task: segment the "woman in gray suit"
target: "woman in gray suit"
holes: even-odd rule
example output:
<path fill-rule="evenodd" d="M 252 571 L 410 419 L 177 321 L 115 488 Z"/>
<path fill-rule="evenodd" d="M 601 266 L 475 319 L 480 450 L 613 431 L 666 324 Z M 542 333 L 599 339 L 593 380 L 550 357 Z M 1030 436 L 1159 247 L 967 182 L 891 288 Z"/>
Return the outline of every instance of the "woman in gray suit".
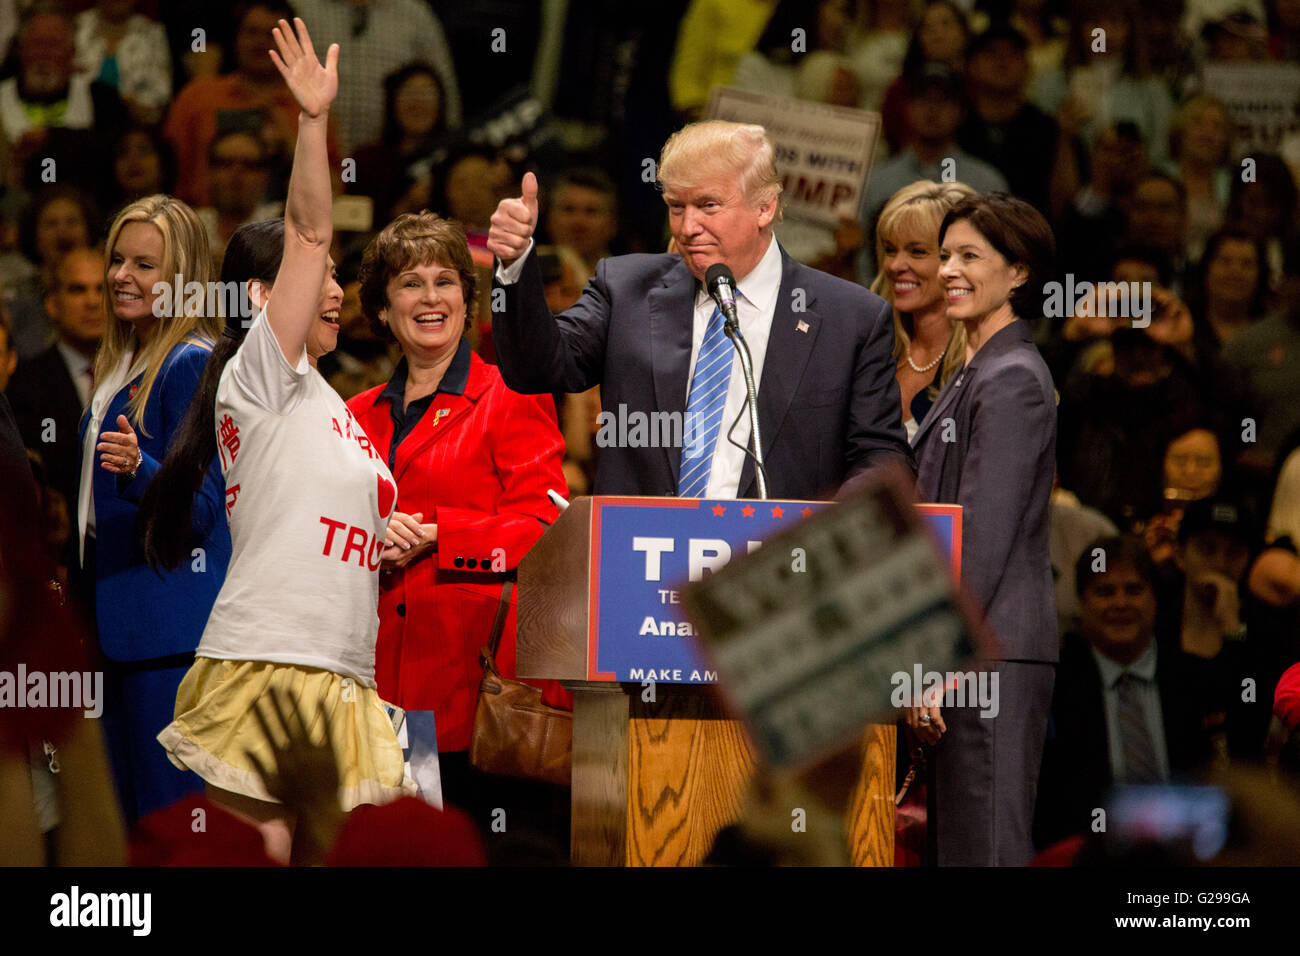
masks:
<path fill-rule="evenodd" d="M 962 583 L 997 641 L 996 659 L 986 661 L 995 707 L 913 707 L 904 718 L 923 741 L 935 744 L 930 791 L 931 856 L 938 865 L 1024 865 L 1033 854 L 1030 835 L 1037 779 L 1047 725 L 1058 647 L 1048 536 L 1048 503 L 1054 475 L 1056 404 L 1051 374 L 1032 342 L 1026 319 L 1040 315 L 1044 283 L 1049 279 L 1055 247 L 1050 227 L 1032 205 L 1004 194 L 982 194 L 962 200 L 946 214 L 939 229 L 941 272 L 950 319 L 963 323 L 966 333 L 964 364 L 948 381 L 912 440 L 918 462 L 918 494 L 923 501 L 963 506 Z"/>

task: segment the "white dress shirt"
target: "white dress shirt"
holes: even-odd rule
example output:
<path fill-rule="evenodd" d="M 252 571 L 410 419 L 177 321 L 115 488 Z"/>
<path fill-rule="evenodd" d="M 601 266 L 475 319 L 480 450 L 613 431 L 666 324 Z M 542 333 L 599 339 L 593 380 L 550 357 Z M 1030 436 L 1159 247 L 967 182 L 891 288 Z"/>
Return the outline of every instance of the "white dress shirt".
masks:
<path fill-rule="evenodd" d="M 82 460 L 78 501 L 79 561 L 84 568 L 85 539 L 96 535 L 93 487 L 94 469 L 99 466 L 95 450 L 98 438 L 105 424 L 110 424 L 116 431 L 116 422 L 105 423 L 105 414 L 114 397 L 129 383 L 144 372 L 143 354 L 124 355 L 116 369 L 112 370 L 98 383 L 90 402 L 89 419 L 82 440 Z"/>
<path fill-rule="evenodd" d="M 1126 668 L 1093 648 L 1092 652 L 1100 673 L 1107 729 L 1108 751 L 1113 781 L 1125 780 L 1126 774 L 1119 720 L 1119 706 L 1117 685 L 1121 677 L 1129 673 L 1144 680 L 1141 689 L 1144 716 L 1162 778 L 1167 781 L 1170 776 L 1168 748 L 1164 733 L 1162 707 L 1156 677 L 1157 650 L 1154 638 L 1144 653 Z"/>
<path fill-rule="evenodd" d="M 782 274 L 780 248 L 773 238 L 759 262 L 748 275 L 736 278 L 737 317 L 742 335 L 751 353 L 756 391 L 760 387 L 769 336 Z M 721 422 L 719 426 L 705 498 L 734 498 L 738 496 L 740 479 L 750 435 L 750 418 L 745 406 L 747 392 L 742 363 L 738 352 L 733 348 L 731 375 Z M 692 334 L 691 377 L 715 303 L 707 290 L 702 287 L 697 293 Z M 726 438 L 738 415 L 740 419 L 732 433 L 736 445 Z M 688 379 L 684 406 L 689 403 L 690 383 Z"/>
<path fill-rule="evenodd" d="M 73 348 L 61 339 L 55 343 L 76 388 L 80 404 L 83 410 L 89 404 L 92 390 L 92 359 Z"/>
<path fill-rule="evenodd" d="M 737 314 L 741 332 L 751 353 L 756 391 L 760 388 L 767 347 L 782 276 L 781 250 L 774 238 L 751 273 L 736 278 Z M 734 352 L 730 379 L 721 424 L 719 425 L 705 498 L 735 498 L 739 491 L 739 483 L 750 435 L 749 412 L 742 414 L 747 392 L 742 364 L 738 352 Z M 694 310 L 690 366 L 692 374 L 715 303 L 701 283 L 697 293 Z M 496 280 L 504 285 L 514 284 L 522 273 L 523 263 L 534 248 L 531 239 L 529 249 L 508 267 L 497 264 Z M 726 437 L 738 415 L 740 419 L 732 433 L 735 445 Z M 689 378 L 682 409 L 689 403 L 690 383 Z"/>

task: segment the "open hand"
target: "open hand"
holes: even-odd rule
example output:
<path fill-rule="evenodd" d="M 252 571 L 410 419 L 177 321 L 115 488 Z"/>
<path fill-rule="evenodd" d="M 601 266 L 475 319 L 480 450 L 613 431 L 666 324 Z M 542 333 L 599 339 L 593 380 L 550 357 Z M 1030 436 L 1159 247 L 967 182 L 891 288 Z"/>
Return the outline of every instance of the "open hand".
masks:
<path fill-rule="evenodd" d="M 503 264 L 508 266 L 525 253 L 538 222 L 538 184 L 533 172 L 526 172 L 522 180 L 520 197 L 503 199 L 491 217 L 487 247 Z"/>
<path fill-rule="evenodd" d="M 326 65 L 320 66 L 304 21 L 300 18 L 294 18 L 297 37 L 283 18 L 273 30 L 273 37 L 278 51 L 267 51 L 304 113 L 314 118 L 326 111 L 337 95 L 338 87 L 337 65 L 339 49 L 337 44 L 331 44 L 327 51 Z"/>
<path fill-rule="evenodd" d="M 135 473 L 142 461 L 138 440 L 125 415 L 119 415 L 117 419 L 118 432 L 102 432 L 96 450 L 100 455 L 100 464 L 105 470 L 117 475 L 131 475 Z"/>
<path fill-rule="evenodd" d="M 1186 304 L 1169 289 L 1155 288 L 1152 295 L 1154 311 L 1150 325 L 1146 327 L 1147 335 L 1154 340 L 1188 354 L 1192 347 L 1194 330 L 1192 314 Z"/>
<path fill-rule="evenodd" d="M 316 734 L 309 733 L 294 699 L 272 689 L 268 707 L 265 698 L 258 700 L 253 710 L 274 759 L 274 765 L 268 767 L 250 751 L 246 756 L 257 772 L 268 792 L 296 816 L 298 828 L 305 836 L 309 862 L 316 862 L 330 849 L 345 817 L 338 799 L 340 780 L 335 756 L 330 741 L 330 722 L 322 704 L 318 703 L 312 725 L 318 729 Z"/>
<path fill-rule="evenodd" d="M 1233 633 L 1241 628 L 1240 609 L 1240 601 L 1237 582 L 1217 571 L 1205 570 L 1190 579 L 1189 586 L 1202 612 L 1213 621 L 1220 633 Z"/>
<path fill-rule="evenodd" d="M 1160 565 L 1174 558 L 1177 545 L 1178 531 L 1183 514 L 1183 508 L 1178 508 L 1167 514 L 1156 514 L 1147 523 L 1143 531 L 1143 537 L 1153 562 Z"/>

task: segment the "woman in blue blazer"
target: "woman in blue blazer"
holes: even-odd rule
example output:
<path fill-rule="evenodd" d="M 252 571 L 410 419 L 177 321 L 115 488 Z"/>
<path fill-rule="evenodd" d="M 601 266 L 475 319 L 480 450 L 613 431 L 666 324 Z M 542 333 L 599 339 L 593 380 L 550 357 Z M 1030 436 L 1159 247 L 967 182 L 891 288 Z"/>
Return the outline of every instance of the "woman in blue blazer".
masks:
<path fill-rule="evenodd" d="M 962 585 L 984 617 L 998 648 L 991 660 L 982 662 L 996 706 L 913 707 L 905 719 L 922 740 L 936 745 L 930 789 L 932 853 L 939 865 L 1023 865 L 1032 857 L 1031 822 L 1058 652 L 1053 580 L 1049 555 L 1048 506 L 1053 481 L 1056 426 L 1055 392 L 1048 368 L 1034 346 L 1024 317 L 1040 315 L 1044 283 L 1050 276 L 1055 245 L 1049 225 L 1031 205 L 1002 193 L 968 197 L 949 210 L 940 225 L 940 271 L 950 318 L 965 325 L 965 361 L 941 391 L 913 439 L 918 462 L 918 494 L 923 500 L 963 506 Z"/>
<path fill-rule="evenodd" d="M 173 767 L 155 741 L 156 734 L 170 722 L 178 685 L 187 670 L 229 562 L 230 538 L 223 511 L 224 487 L 216 462 L 204 484 L 194 523 L 200 545 L 193 550 L 188 565 L 161 576 L 145 563 L 136 518 L 139 501 L 185 417 L 222 320 L 206 308 L 213 267 L 205 230 L 192 208 L 174 198 L 156 194 L 126 206 L 111 226 L 106 247 L 106 330 L 94 367 L 95 393 L 81 423 L 81 480 L 77 506 L 82 566 L 94 581 L 94 616 L 105 661 L 105 730 L 119 792 L 127 820 L 137 819 L 195 789 L 195 779 Z"/>

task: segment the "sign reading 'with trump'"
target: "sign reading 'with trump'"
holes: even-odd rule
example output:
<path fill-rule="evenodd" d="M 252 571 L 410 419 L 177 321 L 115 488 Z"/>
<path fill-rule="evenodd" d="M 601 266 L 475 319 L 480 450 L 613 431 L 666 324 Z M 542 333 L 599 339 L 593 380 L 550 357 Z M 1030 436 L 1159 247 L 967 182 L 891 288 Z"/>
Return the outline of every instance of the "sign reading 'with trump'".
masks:
<path fill-rule="evenodd" d="M 714 89 L 708 110 L 708 118 L 763 125 L 773 145 L 777 170 L 784 184 L 781 197 L 784 217 L 835 227 L 843 217 L 857 219 L 881 125 L 880 114 L 825 104 L 722 87 Z"/>

